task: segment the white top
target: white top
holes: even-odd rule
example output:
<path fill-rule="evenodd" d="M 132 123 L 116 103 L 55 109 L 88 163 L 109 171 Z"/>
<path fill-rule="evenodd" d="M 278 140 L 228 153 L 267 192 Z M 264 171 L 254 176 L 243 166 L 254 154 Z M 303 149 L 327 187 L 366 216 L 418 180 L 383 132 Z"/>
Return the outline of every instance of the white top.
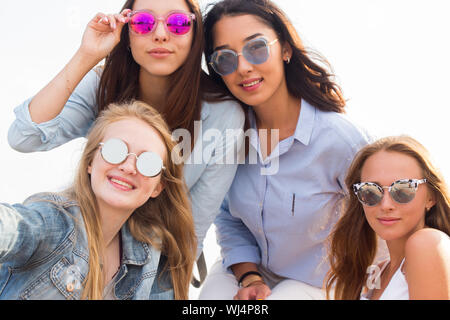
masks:
<path fill-rule="evenodd" d="M 385 289 L 379 299 L 380 300 L 409 300 L 409 295 L 408 284 L 402 269 L 405 260 L 404 258 L 399 268 L 396 271 Z M 373 294 L 373 290 L 369 290 L 366 294 L 361 294 L 360 299 L 363 300 L 369 300 Z M 381 275 L 388 264 L 389 260 L 384 263 L 384 264 L 377 278 Z"/>

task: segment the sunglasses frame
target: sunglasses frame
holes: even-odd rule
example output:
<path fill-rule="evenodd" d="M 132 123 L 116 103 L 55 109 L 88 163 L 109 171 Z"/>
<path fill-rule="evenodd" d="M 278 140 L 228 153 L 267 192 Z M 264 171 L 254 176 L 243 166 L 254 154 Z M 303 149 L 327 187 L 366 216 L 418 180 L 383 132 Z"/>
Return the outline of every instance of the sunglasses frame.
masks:
<path fill-rule="evenodd" d="M 388 189 L 388 193 L 395 202 L 401 204 L 405 204 L 411 202 L 415 197 L 415 195 L 420 184 L 426 183 L 428 179 L 401 179 L 394 182 L 389 186 L 381 186 L 375 183 L 371 182 L 364 182 L 353 184 L 353 191 L 358 199 L 363 205 L 371 207 L 378 205 L 381 201 L 384 196 L 384 189 Z M 414 197 L 407 202 L 403 202 L 403 203 L 398 201 L 392 196 L 391 191 L 393 186 L 399 183 L 408 183 L 414 190 Z M 372 205 L 370 205 L 362 201 L 358 195 L 359 190 L 365 185 L 369 185 L 377 187 L 381 192 L 382 196 L 378 202 Z"/>
<path fill-rule="evenodd" d="M 239 57 L 240 56 L 242 55 L 248 62 L 255 65 L 255 63 L 250 62 L 245 55 L 244 52 L 248 45 L 253 42 L 258 41 L 263 41 L 265 44 L 267 52 L 267 59 L 259 64 L 265 63 L 269 58 L 270 56 L 270 47 L 274 44 L 280 40 L 277 38 L 272 41 L 269 42 L 266 38 L 260 37 L 256 38 L 248 41 L 243 47 L 242 51 L 239 53 L 231 49 L 221 49 L 214 51 L 210 57 L 210 61 L 208 64 L 212 67 L 215 72 L 221 76 L 225 76 L 233 73 L 237 70 Z M 232 72 L 225 74 L 220 73 L 215 66 L 215 62 L 214 61 L 220 52 L 227 52 L 231 53 L 235 57 L 237 61 L 236 67 Z"/>
<path fill-rule="evenodd" d="M 117 138 L 113 138 L 103 142 L 99 143 L 100 150 L 100 154 L 103 160 L 108 163 L 114 165 L 118 165 L 123 163 L 127 160 L 130 155 L 133 155 L 136 159 L 136 169 L 139 173 L 145 177 L 152 178 L 158 176 L 162 171 L 166 169 L 160 156 L 154 152 L 150 151 L 146 151 L 142 152 L 139 156 L 135 153 L 129 153 L 128 144 L 127 146 L 126 142 L 121 139 Z M 126 148 L 126 153 L 124 156 L 123 160 L 117 163 L 113 163 L 107 160 L 104 156 L 102 150 L 106 143 L 107 143 L 112 140 L 117 140 L 124 144 Z M 161 161 L 161 168 L 158 172 L 157 174 L 150 176 L 146 175 L 139 170 L 137 163 L 142 155 L 147 153 L 154 154 L 158 156 L 158 157 Z"/>
<path fill-rule="evenodd" d="M 129 12 L 127 16 L 129 19 L 128 24 L 129 30 L 135 34 L 140 36 L 144 36 L 153 33 L 156 29 L 159 23 L 159 22 L 163 22 L 166 31 L 170 34 L 176 36 L 184 36 L 190 33 L 192 30 L 193 25 L 191 24 L 197 19 L 194 13 L 179 10 L 169 11 L 166 15 L 162 16 L 158 16 L 150 10 L 144 9 L 142 10 L 137 10 Z M 172 15 L 177 13 L 186 15 L 190 20 L 190 24 L 191 22 L 190 28 L 188 32 L 184 34 L 177 34 L 170 31 L 167 25 L 167 21 L 168 17 Z M 155 20 L 155 24 L 153 28 L 149 32 L 143 33 L 139 33 L 133 30 L 131 26 L 131 20 L 133 16 L 140 13 L 147 13 L 153 16 Z"/>

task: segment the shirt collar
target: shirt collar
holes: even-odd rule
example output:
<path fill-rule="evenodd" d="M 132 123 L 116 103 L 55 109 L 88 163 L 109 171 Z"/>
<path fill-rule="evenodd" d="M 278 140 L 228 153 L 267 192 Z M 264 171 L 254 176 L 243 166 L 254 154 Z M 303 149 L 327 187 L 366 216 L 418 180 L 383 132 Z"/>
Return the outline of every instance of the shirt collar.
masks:
<path fill-rule="evenodd" d="M 306 101 L 302 99 L 301 102 L 301 109 L 297 124 L 297 126 L 293 137 L 306 146 L 310 143 L 312 135 L 316 113 L 316 108 Z"/>
<path fill-rule="evenodd" d="M 202 104 L 201 115 L 201 120 L 203 120 L 203 121 L 209 116 L 210 112 L 210 108 L 209 104 L 205 103 Z"/>

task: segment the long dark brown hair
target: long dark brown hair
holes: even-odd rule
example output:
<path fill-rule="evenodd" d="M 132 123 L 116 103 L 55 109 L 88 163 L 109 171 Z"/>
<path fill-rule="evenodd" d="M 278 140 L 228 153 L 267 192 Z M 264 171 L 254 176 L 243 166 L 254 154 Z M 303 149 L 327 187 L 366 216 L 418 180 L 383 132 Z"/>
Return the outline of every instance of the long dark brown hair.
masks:
<path fill-rule="evenodd" d="M 166 104 L 163 110 L 159 110 L 168 124 L 171 130 L 182 128 L 189 130 L 194 137 L 194 121 L 200 120 L 202 95 L 200 91 L 201 82 L 206 80 L 201 67 L 202 57 L 204 46 L 202 16 L 197 0 L 185 0 L 190 10 L 196 17 L 193 26 L 193 37 L 191 51 L 183 65 L 170 76 L 170 87 L 166 99 Z M 128 24 L 126 24 L 121 33 L 121 40 L 106 59 L 97 93 L 97 100 L 99 113 L 111 103 L 125 103 L 134 100 L 139 100 L 139 77 L 140 67 L 134 59 L 129 48 L 130 41 Z M 122 10 L 134 8 L 135 0 L 128 0 L 123 6 Z"/>
<path fill-rule="evenodd" d="M 299 99 L 303 98 L 312 105 L 324 111 L 331 111 L 340 113 L 344 113 L 345 101 L 340 88 L 333 80 L 333 75 L 319 64 L 330 67 L 329 63 L 322 57 L 316 53 L 308 52 L 305 48 L 296 30 L 283 11 L 275 5 L 272 1 L 266 0 L 223 0 L 214 4 L 204 17 L 205 43 L 205 55 L 208 62 L 214 50 L 213 29 L 216 23 L 224 16 L 233 16 L 249 14 L 256 16 L 276 32 L 281 43 L 289 43 L 292 48 L 293 53 L 289 64 L 285 65 L 285 75 L 288 89 L 290 94 Z M 208 65 L 209 74 L 215 83 L 221 88 L 223 96 L 233 96 L 227 88 L 220 75 L 214 72 L 210 65 Z"/>
<path fill-rule="evenodd" d="M 362 288 L 367 279 L 367 269 L 374 261 L 377 250 L 377 236 L 366 220 L 363 207 L 352 190 L 353 184 L 361 182 L 361 170 L 366 160 L 371 156 L 379 151 L 396 152 L 412 157 L 417 161 L 423 172 L 423 178 L 427 179 L 427 186 L 437 202 L 425 216 L 425 223 L 427 227 L 438 229 L 450 236 L 450 195 L 442 174 L 433 164 L 427 150 L 416 140 L 407 136 L 396 136 L 394 137 L 386 137 L 366 146 L 359 151 L 349 169 L 345 182 L 348 194 L 343 213 L 330 236 L 330 247 L 329 260 L 331 268 L 329 272 L 325 283 L 328 297 L 335 284 L 334 299 L 359 299 Z"/>

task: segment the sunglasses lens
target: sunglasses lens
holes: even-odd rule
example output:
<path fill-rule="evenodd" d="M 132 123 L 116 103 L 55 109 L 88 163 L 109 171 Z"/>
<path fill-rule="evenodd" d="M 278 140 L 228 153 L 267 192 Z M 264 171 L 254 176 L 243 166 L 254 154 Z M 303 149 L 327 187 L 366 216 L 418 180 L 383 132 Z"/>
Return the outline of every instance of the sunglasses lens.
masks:
<path fill-rule="evenodd" d="M 128 153 L 128 149 L 126 144 L 121 140 L 117 139 L 111 139 L 104 143 L 104 144 L 101 149 L 101 154 L 104 160 L 109 163 L 112 164 L 118 164 L 122 162 L 126 159 Z"/>
<path fill-rule="evenodd" d="M 374 185 L 367 184 L 362 186 L 358 189 L 357 195 L 359 200 L 365 205 L 370 206 L 374 206 L 380 202 L 383 196 L 382 192 L 378 187 Z"/>
<path fill-rule="evenodd" d="M 224 76 L 228 75 L 232 73 L 237 69 L 238 63 L 238 58 L 234 52 L 230 50 L 219 50 L 214 53 L 212 60 L 213 67 L 216 72 L 223 76 Z"/>
<path fill-rule="evenodd" d="M 147 12 L 139 12 L 131 17 L 131 19 L 129 23 L 133 31 L 139 34 L 146 34 L 152 31 L 155 25 L 155 19 L 153 15 Z"/>
<path fill-rule="evenodd" d="M 392 187 L 390 193 L 392 197 L 396 202 L 404 204 L 409 202 L 412 201 L 415 196 L 416 191 L 415 187 L 408 182 L 396 182 Z"/>
<path fill-rule="evenodd" d="M 268 46 L 266 41 L 262 39 L 256 39 L 247 43 L 243 49 L 243 54 L 247 61 L 253 64 L 261 64 L 267 61 L 269 57 L 269 53 Z"/>
<path fill-rule="evenodd" d="M 156 176 L 160 173 L 163 166 L 162 159 L 156 153 L 150 152 L 144 152 L 138 157 L 137 161 L 136 166 L 139 172 L 143 175 L 147 177 L 152 177 Z"/>
<path fill-rule="evenodd" d="M 183 35 L 189 32 L 191 28 L 191 20 L 189 16 L 185 14 L 181 13 L 174 13 L 169 16 L 166 21 L 168 30 L 172 33 L 176 35 Z"/>

